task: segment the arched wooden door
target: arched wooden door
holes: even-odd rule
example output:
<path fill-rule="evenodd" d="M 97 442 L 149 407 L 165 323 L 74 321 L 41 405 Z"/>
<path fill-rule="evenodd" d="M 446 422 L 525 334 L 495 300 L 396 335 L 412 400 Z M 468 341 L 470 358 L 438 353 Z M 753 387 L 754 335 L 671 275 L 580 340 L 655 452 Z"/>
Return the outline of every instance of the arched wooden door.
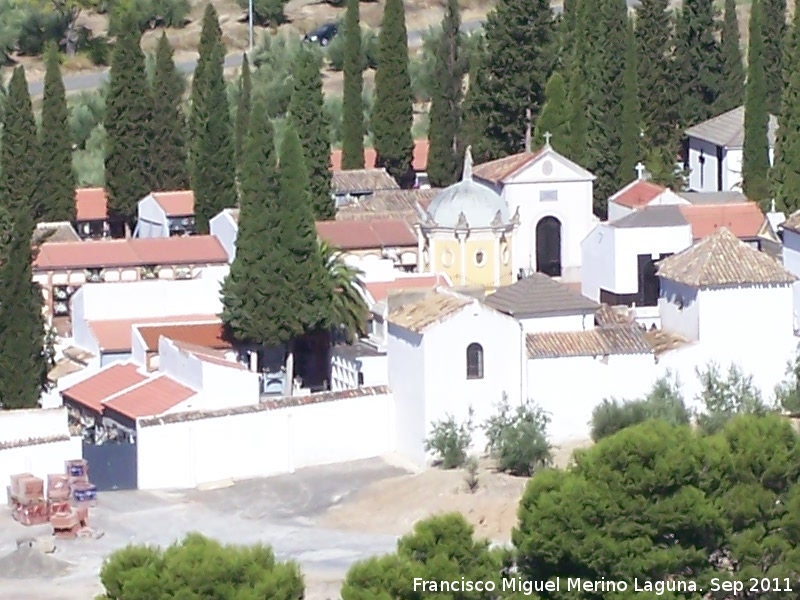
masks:
<path fill-rule="evenodd" d="M 560 221 L 556 217 L 549 216 L 541 219 L 536 226 L 536 271 L 554 277 L 560 277 L 562 272 L 561 257 L 561 232 L 562 226 Z"/>

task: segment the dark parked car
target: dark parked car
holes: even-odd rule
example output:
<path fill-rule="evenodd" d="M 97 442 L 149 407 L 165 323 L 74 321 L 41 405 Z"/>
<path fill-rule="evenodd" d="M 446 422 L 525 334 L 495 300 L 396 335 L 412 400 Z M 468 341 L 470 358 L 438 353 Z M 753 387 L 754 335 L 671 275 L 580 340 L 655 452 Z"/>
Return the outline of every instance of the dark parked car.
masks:
<path fill-rule="evenodd" d="M 327 23 L 308 33 L 303 37 L 306 42 L 318 43 L 321 46 L 327 46 L 338 33 L 338 25 L 334 23 Z"/>

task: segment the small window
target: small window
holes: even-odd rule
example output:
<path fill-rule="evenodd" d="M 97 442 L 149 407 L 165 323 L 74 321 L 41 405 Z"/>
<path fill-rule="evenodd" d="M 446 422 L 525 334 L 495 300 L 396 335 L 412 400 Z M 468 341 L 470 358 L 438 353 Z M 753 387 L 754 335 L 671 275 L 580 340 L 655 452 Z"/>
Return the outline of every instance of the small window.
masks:
<path fill-rule="evenodd" d="M 481 250 L 479 250 L 475 255 L 475 264 L 480 267 L 484 265 L 486 260 L 485 253 Z"/>
<path fill-rule="evenodd" d="M 477 343 L 471 343 L 467 349 L 467 379 L 482 379 L 484 375 L 484 362 L 483 349 L 481 345 Z"/>
<path fill-rule="evenodd" d="M 453 252 L 448 249 L 442 252 L 441 258 L 443 266 L 447 268 L 452 267 L 454 263 L 454 257 Z"/>
<path fill-rule="evenodd" d="M 558 194 L 557 190 L 546 190 L 540 192 L 540 201 L 544 202 L 547 201 L 558 201 Z"/>

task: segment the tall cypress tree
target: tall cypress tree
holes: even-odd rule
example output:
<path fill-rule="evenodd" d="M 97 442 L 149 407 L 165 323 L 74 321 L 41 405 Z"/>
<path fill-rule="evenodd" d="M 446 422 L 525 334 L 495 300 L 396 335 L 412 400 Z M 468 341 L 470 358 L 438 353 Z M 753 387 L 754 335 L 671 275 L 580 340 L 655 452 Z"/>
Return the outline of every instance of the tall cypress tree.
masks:
<path fill-rule="evenodd" d="M 766 103 L 766 93 L 765 72 L 763 62 L 763 52 L 764 48 L 762 22 L 764 16 L 761 0 L 755 0 L 752 5 L 749 30 L 748 69 L 746 92 L 742 175 L 743 179 L 743 191 L 750 199 L 762 202 L 768 199 L 769 192 L 768 179 L 770 166 L 769 159 L 769 142 L 768 137 L 769 115 Z"/>
<path fill-rule="evenodd" d="M 556 39 L 551 7 L 549 0 L 501 0 L 489 15 L 485 25 L 485 52 L 481 69 L 482 84 L 479 89 L 484 98 L 474 98 L 469 109 L 480 111 L 480 115 L 469 115 L 472 122 L 484 122 L 484 130 L 475 133 L 470 142 L 475 147 L 478 137 L 486 137 L 489 158 L 496 158 L 524 151 L 527 129 L 533 126 L 543 105 L 545 86 L 555 64 Z"/>
<path fill-rule="evenodd" d="M 464 142 L 472 148 L 473 159 L 479 164 L 492 159 L 491 142 L 484 134 L 488 129 L 488 120 L 486 116 L 489 111 L 488 101 L 490 96 L 486 93 L 487 80 L 484 66 L 487 60 L 484 41 L 480 39 L 478 43 L 478 47 L 471 58 L 468 80 L 468 86 L 462 106 L 462 117 L 461 136 Z"/>
<path fill-rule="evenodd" d="M 639 90 L 637 56 L 637 45 L 632 20 L 628 28 L 628 41 L 625 59 L 625 69 L 623 77 L 622 118 L 620 148 L 620 160 L 618 174 L 618 181 L 622 183 L 632 179 L 635 175 L 635 166 L 641 161 L 641 138 L 642 124 L 639 100 Z"/>
<path fill-rule="evenodd" d="M 545 102 L 537 121 L 534 136 L 537 146 L 546 143 L 545 135 L 549 133 L 551 137 L 550 144 L 556 151 L 569 157 L 570 144 L 569 135 L 569 122 L 571 110 L 567 97 L 566 85 L 564 79 L 559 72 L 555 71 L 548 80 L 545 91 Z"/>
<path fill-rule="evenodd" d="M 448 0 L 442 26 L 442 34 L 436 49 L 432 96 L 429 117 L 429 135 L 430 145 L 427 172 L 431 185 L 435 187 L 446 187 L 457 181 L 461 162 L 459 158 L 459 134 L 461 122 L 461 107 L 463 84 L 466 66 L 460 51 L 460 31 L 461 21 L 458 0 Z"/>
<path fill-rule="evenodd" d="M 720 91 L 721 82 L 720 77 L 722 61 L 720 47 L 716 37 L 717 25 L 714 16 L 714 0 L 684 0 L 678 20 L 677 31 L 676 65 L 680 87 L 681 109 L 681 126 L 690 126 L 705 120 L 718 113 L 716 104 Z"/>
<path fill-rule="evenodd" d="M 640 95 L 639 96 L 646 145 L 672 149 L 674 154 L 678 139 L 677 123 L 678 119 L 678 103 L 675 66 L 673 56 L 675 41 L 673 35 L 674 26 L 668 0 L 643 0 L 636 12 L 637 67 Z"/>
<path fill-rule="evenodd" d="M 343 73 L 344 83 L 343 95 L 342 146 L 342 169 L 363 169 L 365 164 L 364 159 L 364 139 L 365 133 L 363 91 L 363 85 L 364 55 L 361 36 L 359 0 L 347 0 L 347 6 L 344 25 L 345 32 Z"/>
<path fill-rule="evenodd" d="M 795 11 L 794 20 L 784 47 L 784 70 L 785 84 L 779 120 L 779 126 L 775 150 L 775 165 L 771 172 L 773 193 L 777 209 L 789 214 L 800 209 L 800 11 Z"/>
<path fill-rule="evenodd" d="M 165 34 L 162 34 L 157 47 L 156 60 L 152 85 L 154 106 L 152 121 L 152 149 L 151 172 L 153 190 L 164 191 L 188 189 L 189 183 L 185 137 L 185 119 L 181 103 L 185 85 L 181 75 L 177 70 L 173 58 L 173 50 Z"/>
<path fill-rule="evenodd" d="M 768 111 L 776 116 L 780 111 L 783 88 L 783 46 L 786 34 L 787 4 L 786 0 L 761 0 L 762 6 L 763 60 L 767 93 L 766 98 Z"/>
<path fill-rule="evenodd" d="M 735 0 L 725 0 L 724 19 L 722 28 L 721 41 L 722 65 L 720 94 L 717 101 L 717 111 L 725 112 L 741 106 L 744 98 L 745 82 L 745 74 L 742 56 L 738 17 L 737 17 Z"/>
<path fill-rule="evenodd" d="M 565 155 L 578 164 L 584 166 L 589 164 L 589 156 L 587 139 L 588 117 L 587 96 L 588 92 L 586 86 L 587 72 L 586 68 L 589 55 L 589 20 L 593 14 L 591 10 L 594 5 L 586 0 L 577 0 L 577 5 L 575 9 L 575 32 L 570 61 L 570 67 L 567 79 L 567 102 L 569 110 L 569 132 L 568 145 L 565 149 Z"/>
<path fill-rule="evenodd" d="M 39 163 L 38 200 L 35 217 L 47 221 L 73 221 L 75 217 L 75 206 L 74 197 L 76 181 L 72 163 L 72 143 L 68 121 L 69 116 L 64 85 L 61 74 L 58 50 L 55 45 L 49 45 L 46 54 L 46 72 L 44 82 L 41 129 L 39 137 L 40 156 Z"/>
<path fill-rule="evenodd" d="M 208 4 L 205 12 L 200 43 L 200 55 L 192 86 L 192 110 L 191 119 L 193 136 L 191 151 L 191 164 L 192 186 L 195 195 L 196 217 L 198 233 L 207 233 L 209 220 L 223 209 L 235 206 L 238 200 L 235 179 L 235 170 L 233 129 L 223 70 L 224 52 L 217 14 L 212 4 Z"/>
<path fill-rule="evenodd" d="M 109 218 L 117 224 L 132 226 L 137 212 L 137 203 L 151 191 L 152 180 L 150 171 L 153 104 L 145 69 L 145 59 L 140 46 L 140 35 L 137 27 L 126 27 L 118 37 L 113 51 L 106 102 L 104 125 L 106 133 L 105 180 L 109 199 L 108 204 Z M 113 226 L 113 233 L 118 235 L 124 232 Z"/>
<path fill-rule="evenodd" d="M 379 40 L 379 62 L 375 77 L 375 104 L 371 120 L 371 125 L 377 155 L 376 166 L 385 168 L 390 175 L 395 178 L 402 187 L 410 187 L 414 182 L 412 163 L 414 143 L 412 136 L 413 114 L 412 95 L 409 69 L 407 33 L 403 0 L 387 0 L 384 9 Z"/>
<path fill-rule="evenodd" d="M 36 197 L 38 170 L 36 159 L 38 152 L 37 133 L 23 66 L 13 72 L 6 98 L 2 149 L 0 153 L 0 208 L 2 215 L 4 234 L 0 239 L 0 406 L 4 409 L 35 408 L 46 383 L 47 361 L 44 350 L 44 324 L 42 314 L 43 299 L 39 285 L 33 282 L 32 268 L 33 252 L 31 243 L 34 227 L 32 199 Z"/>
<path fill-rule="evenodd" d="M 322 87 L 321 62 L 319 55 L 309 50 L 303 50 L 298 53 L 294 67 L 294 88 L 289 109 L 290 118 L 294 129 L 301 141 L 309 180 L 311 200 L 315 218 L 322 220 L 332 219 L 335 214 L 335 205 L 331 194 L 330 129 L 324 106 L 324 99 Z"/>
<path fill-rule="evenodd" d="M 239 80 L 235 126 L 235 154 L 237 166 L 241 170 L 241 162 L 243 159 L 243 150 L 251 115 L 252 89 L 251 73 L 246 53 L 243 58 Z"/>

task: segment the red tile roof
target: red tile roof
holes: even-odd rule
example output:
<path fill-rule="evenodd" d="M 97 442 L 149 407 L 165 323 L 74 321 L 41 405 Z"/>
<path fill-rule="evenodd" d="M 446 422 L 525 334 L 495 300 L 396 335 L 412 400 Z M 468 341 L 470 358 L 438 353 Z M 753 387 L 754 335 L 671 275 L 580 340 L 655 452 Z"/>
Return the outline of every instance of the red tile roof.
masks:
<path fill-rule="evenodd" d="M 353 250 L 372 249 L 388 247 L 416 247 L 418 242 L 416 233 L 407 221 L 399 219 L 383 219 L 385 220 L 362 221 L 323 221 L 315 223 L 319 237 L 331 245 L 342 250 Z"/>
<path fill-rule="evenodd" d="M 71 270 L 91 268 L 105 268 L 161 265 L 226 264 L 228 259 L 225 251 L 216 236 L 206 235 L 180 237 L 140 239 L 101 240 L 89 243 L 43 243 L 34 262 L 34 270 Z"/>
<path fill-rule="evenodd" d="M 105 220 L 107 217 L 107 196 L 105 188 L 80 188 L 75 190 L 76 218 L 77 221 Z"/>
<path fill-rule="evenodd" d="M 664 192 L 668 188 L 643 179 L 641 180 L 636 180 L 623 188 L 611 197 L 609 200 L 621 206 L 633 209 L 641 208 L 647 205 L 659 195 Z"/>
<path fill-rule="evenodd" d="M 709 205 L 681 205 L 679 209 L 691 226 L 694 240 L 705 238 L 722 227 L 728 228 L 736 237 L 745 239 L 756 238 L 766 218 L 756 203 L 752 202 L 745 203 L 732 203 Z"/>
<path fill-rule="evenodd" d="M 189 342 L 177 341 L 173 341 L 173 344 L 181 351 L 195 357 L 202 362 L 206 362 L 212 364 L 244 371 L 250 371 L 247 367 L 241 363 L 227 359 L 223 351 L 200 346 Z"/>
<path fill-rule="evenodd" d="M 393 281 L 365 283 L 365 288 L 375 303 L 385 300 L 391 293 L 412 290 L 417 290 L 432 289 L 438 286 L 451 287 L 445 276 L 438 274 L 427 274 L 413 277 L 399 277 Z"/>
<path fill-rule="evenodd" d="M 158 192 L 153 192 L 152 196 L 162 208 L 168 217 L 174 217 L 194 215 L 195 209 L 195 197 L 192 190 L 184 190 L 182 191 Z"/>
<path fill-rule="evenodd" d="M 131 319 L 98 320 L 86 322 L 95 338 L 101 351 L 107 353 L 131 352 L 131 343 L 132 327 L 138 325 L 143 326 L 167 323 L 173 324 L 190 322 L 195 323 L 212 321 L 217 322 L 219 318 L 215 315 L 184 315 L 180 316 L 156 317 L 143 317 Z M 157 351 L 157 339 L 155 348 Z"/>
<path fill-rule="evenodd" d="M 195 391 L 181 384 L 168 376 L 162 375 L 154 378 L 147 382 L 114 396 L 103 402 L 103 406 L 111 409 L 134 420 L 141 417 L 153 417 L 161 414 L 196 395 Z"/>
<path fill-rule="evenodd" d="M 481 179 L 494 183 L 501 183 L 514 175 L 529 164 L 544 152 L 546 148 L 544 147 L 532 152 L 524 152 L 512 155 L 477 165 L 473 169 L 473 175 Z"/>
<path fill-rule="evenodd" d="M 146 380 L 146 376 L 139 373 L 136 365 L 131 363 L 115 363 L 92 376 L 61 391 L 62 395 L 77 403 L 98 413 L 102 413 L 102 401 L 108 397 Z"/>
<path fill-rule="evenodd" d="M 415 140 L 412 163 L 413 169 L 418 172 L 425 172 L 427 168 L 427 164 L 429 149 L 429 143 L 427 139 Z M 342 170 L 342 150 L 338 149 L 334 149 L 331 154 L 331 170 L 337 172 Z M 365 162 L 365 169 L 375 168 L 376 152 L 374 148 L 365 148 L 364 152 Z"/>
<path fill-rule="evenodd" d="M 158 345 L 161 335 L 174 341 L 187 343 L 211 349 L 228 349 L 232 347 L 230 343 L 223 339 L 223 325 L 217 318 L 215 322 L 205 323 L 179 324 L 147 326 L 139 326 L 139 332 L 143 339 L 148 352 L 158 352 Z"/>

